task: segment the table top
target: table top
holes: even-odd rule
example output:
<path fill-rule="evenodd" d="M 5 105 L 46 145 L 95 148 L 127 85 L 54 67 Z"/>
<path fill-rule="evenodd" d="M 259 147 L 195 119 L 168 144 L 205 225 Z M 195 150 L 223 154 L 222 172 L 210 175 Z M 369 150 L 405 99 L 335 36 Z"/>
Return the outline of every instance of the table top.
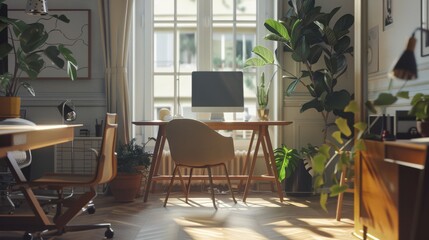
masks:
<path fill-rule="evenodd" d="M 238 126 L 236 127 L 243 126 L 280 126 L 289 125 L 293 123 L 290 121 L 208 121 L 200 120 L 203 122 L 208 125 L 212 127 L 221 126 Z M 135 125 L 152 126 L 159 126 L 168 124 L 169 121 L 153 120 L 141 120 L 139 121 L 135 121 L 131 122 Z"/>
<path fill-rule="evenodd" d="M 36 131 L 40 131 L 51 130 L 67 128 L 73 128 L 82 126 L 82 124 L 66 125 L 38 125 L 34 126 L 24 125 L 1 125 L 0 123 L 0 135 L 14 134 L 21 133 Z"/>

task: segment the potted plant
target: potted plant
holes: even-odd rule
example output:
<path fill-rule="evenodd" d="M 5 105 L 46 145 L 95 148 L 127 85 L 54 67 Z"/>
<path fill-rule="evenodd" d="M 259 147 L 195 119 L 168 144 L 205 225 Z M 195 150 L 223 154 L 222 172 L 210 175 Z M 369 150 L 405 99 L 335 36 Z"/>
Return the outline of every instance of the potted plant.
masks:
<path fill-rule="evenodd" d="M 20 98 L 17 96 L 21 88 L 25 88 L 33 96 L 35 96 L 35 91 L 29 83 L 24 81 L 24 77 L 28 77 L 28 79 L 36 79 L 41 71 L 51 63 L 57 67 L 62 69 L 66 66 L 68 75 L 73 81 L 77 76 L 77 63 L 72 53 L 68 48 L 61 44 L 53 45 L 46 43 L 49 35 L 41 21 L 37 21 L 32 23 L 27 23 L 21 20 L 0 16 L 0 31 L 7 31 L 11 41 L 0 43 L 0 59 L 12 56 L 14 57 L 8 60 L 13 62 L 13 69 L 9 72 L 4 73 L 0 75 L 0 105 L 2 106 L 0 113 L 0 118 L 19 117 L 20 107 Z M 49 15 L 47 20 L 53 19 L 57 21 L 68 23 L 69 19 L 63 15 Z M 0 7 L 8 7 L 3 3 L 5 0 L 0 0 Z M 21 75 L 25 72 L 26 76 Z"/>
<path fill-rule="evenodd" d="M 149 167 L 151 162 L 152 154 L 146 151 L 145 152 L 145 147 L 148 142 L 155 139 L 150 137 L 143 145 L 139 145 L 136 143 L 136 139 L 132 139 L 129 143 L 123 144 L 120 145 L 117 152 L 117 175 L 110 183 L 110 188 L 113 195 L 116 201 L 123 202 L 128 202 L 133 201 L 137 194 L 140 189 L 141 184 L 143 175 L 143 171 Z"/>
<path fill-rule="evenodd" d="M 417 121 L 416 127 L 417 126 L 418 131 L 422 137 L 429 137 L 429 95 L 418 93 L 412 98 L 411 103 L 412 108 L 409 112 L 409 115 L 415 116 Z"/>
<path fill-rule="evenodd" d="M 307 196 L 312 193 L 312 180 L 311 169 L 307 169 L 304 162 L 305 156 L 303 156 L 305 150 L 304 148 L 301 152 L 296 149 L 290 148 L 284 145 L 274 150 L 274 155 L 276 163 L 277 170 L 280 182 L 285 180 L 285 190 L 288 195 L 293 196 Z"/>
<path fill-rule="evenodd" d="M 268 121 L 269 110 L 268 106 L 269 94 L 270 87 L 274 74 L 268 82 L 265 79 L 265 75 L 263 71 L 260 78 L 260 79 L 257 84 L 257 89 L 256 87 L 257 93 L 257 97 L 258 107 L 257 111 L 259 119 L 264 121 Z"/>
<path fill-rule="evenodd" d="M 321 6 L 316 6 L 314 0 L 289 0 L 289 9 L 282 20 L 267 19 L 264 24 L 269 33 L 265 36 L 266 40 L 279 42 L 279 49 L 291 53 L 291 59 L 302 66 L 302 70 L 296 74 L 290 72 L 276 60 L 276 54 L 264 46 L 257 46 L 252 50 L 256 56 L 246 60 L 245 67 L 261 67 L 269 65 L 273 65 L 282 70 L 282 78 L 290 81 L 285 92 L 287 96 L 292 96 L 299 84 L 309 91 L 310 100 L 302 105 L 301 112 L 307 111 L 311 109 L 320 113 L 324 121 L 323 134 L 323 144 L 316 147 L 316 153 L 308 156 L 311 160 L 313 170 L 315 175 L 314 184 L 315 189 L 319 189 L 321 193 L 321 203 L 324 208 L 328 194 L 332 196 L 338 194 L 338 184 L 334 183 L 330 189 L 324 181 L 325 170 L 330 162 L 332 153 L 340 156 L 333 177 L 338 169 L 342 169 L 342 165 L 349 165 L 352 154 L 343 145 L 343 138 L 348 137 L 351 143 L 353 114 L 356 110 L 356 104 L 352 100 L 352 95 L 345 89 L 339 89 L 337 83 L 342 80 L 341 76 L 347 71 L 347 64 L 346 54 L 352 55 L 353 49 L 351 45 L 350 30 L 354 22 L 354 17 L 350 14 L 346 14 L 333 21 L 335 15 L 341 7 L 337 7 L 328 12 L 322 12 Z M 360 132 L 365 127 L 360 124 L 355 126 Z M 353 149 L 361 149 L 360 145 Z"/>

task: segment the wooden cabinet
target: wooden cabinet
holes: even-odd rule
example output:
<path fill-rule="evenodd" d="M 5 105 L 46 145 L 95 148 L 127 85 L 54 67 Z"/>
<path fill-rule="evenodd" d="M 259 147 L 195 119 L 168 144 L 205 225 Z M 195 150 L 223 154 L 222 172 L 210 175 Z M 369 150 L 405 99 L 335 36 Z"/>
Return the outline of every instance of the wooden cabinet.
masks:
<path fill-rule="evenodd" d="M 362 226 L 367 230 L 368 234 L 379 239 L 395 240 L 396 239 L 429 239 L 429 231 L 423 231 L 423 229 L 429 230 L 429 216 L 427 213 L 427 205 L 429 205 L 429 200 L 424 193 L 429 191 L 429 185 L 425 184 L 425 171 L 424 167 L 428 156 L 427 151 L 428 147 L 426 143 L 415 143 L 408 141 L 382 142 L 371 141 L 366 141 L 366 151 L 361 154 L 357 172 L 359 183 L 357 195 L 359 201 L 354 206 L 359 210 L 355 212 L 355 221 L 359 222 L 358 226 Z"/>

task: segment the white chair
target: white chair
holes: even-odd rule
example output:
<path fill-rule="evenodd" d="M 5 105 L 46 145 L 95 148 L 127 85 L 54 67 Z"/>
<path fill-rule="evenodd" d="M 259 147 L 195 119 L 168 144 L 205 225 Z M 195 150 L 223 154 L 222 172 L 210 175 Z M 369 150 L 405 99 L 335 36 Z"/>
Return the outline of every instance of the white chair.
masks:
<path fill-rule="evenodd" d="M 169 122 L 166 127 L 166 137 L 168 141 L 172 158 L 175 164 L 175 166 L 167 194 L 165 199 L 164 206 L 166 206 L 176 173 L 182 167 L 190 167 L 190 172 L 186 192 L 186 202 L 188 202 L 188 198 L 193 169 L 196 168 L 207 168 L 208 172 L 212 198 L 214 208 L 217 209 L 215 201 L 214 191 L 211 171 L 211 167 L 222 165 L 224 168 L 228 184 L 234 203 L 237 203 L 233 193 L 227 169 L 225 163 L 235 158 L 233 140 L 231 137 L 225 137 L 213 130 L 202 122 L 190 119 L 176 119 Z"/>

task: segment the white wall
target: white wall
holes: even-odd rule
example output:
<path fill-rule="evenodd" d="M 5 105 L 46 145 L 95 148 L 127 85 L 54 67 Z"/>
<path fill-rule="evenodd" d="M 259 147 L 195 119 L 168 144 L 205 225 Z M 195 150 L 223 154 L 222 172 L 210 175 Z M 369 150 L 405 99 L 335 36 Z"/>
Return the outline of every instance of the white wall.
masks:
<path fill-rule="evenodd" d="M 383 26 L 382 1 L 368 1 L 369 8 L 368 11 L 368 29 L 378 26 L 379 34 L 379 71 L 369 74 L 368 83 L 368 95 L 369 99 L 375 99 L 378 93 L 388 91 L 390 80 L 388 74 L 404 50 L 408 40 L 414 30 L 420 26 L 421 0 L 412 0 L 406 1 L 396 0 L 392 0 L 393 24 L 388 28 L 383 31 Z M 416 59 L 418 64 L 419 76 L 417 80 L 409 81 L 404 90 L 409 90 L 411 96 L 418 92 L 429 93 L 429 57 L 421 57 L 420 52 L 421 47 L 420 32 L 416 33 L 417 43 L 415 53 Z M 386 113 L 394 114 L 395 110 L 410 110 L 409 100 L 401 100 L 393 106 L 388 109 Z M 403 84 L 403 80 L 394 80 L 391 92 L 395 94 Z"/>

